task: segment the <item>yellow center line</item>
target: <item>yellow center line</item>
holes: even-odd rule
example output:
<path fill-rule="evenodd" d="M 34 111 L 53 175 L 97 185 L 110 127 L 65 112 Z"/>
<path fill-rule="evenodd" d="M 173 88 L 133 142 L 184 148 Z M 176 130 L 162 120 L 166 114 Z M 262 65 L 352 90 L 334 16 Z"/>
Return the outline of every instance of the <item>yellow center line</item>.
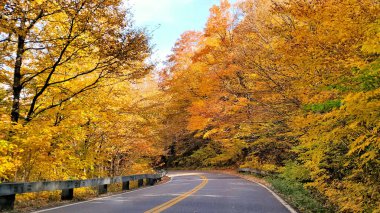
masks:
<path fill-rule="evenodd" d="M 144 213 L 159 213 L 171 207 L 185 199 L 191 195 L 195 193 L 201 189 L 207 184 L 208 180 L 205 176 L 199 176 L 203 179 L 202 183 L 197 186 L 193 189 L 183 194 L 182 194 L 175 198 L 154 208 L 147 211 Z"/>

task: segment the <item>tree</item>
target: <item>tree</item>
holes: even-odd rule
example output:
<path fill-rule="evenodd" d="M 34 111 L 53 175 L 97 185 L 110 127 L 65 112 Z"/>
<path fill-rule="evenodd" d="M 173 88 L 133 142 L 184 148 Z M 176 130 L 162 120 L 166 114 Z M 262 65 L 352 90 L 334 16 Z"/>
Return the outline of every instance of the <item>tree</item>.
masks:
<path fill-rule="evenodd" d="M 132 82 L 145 77 L 154 67 L 145 61 L 150 54 L 149 38 L 143 30 L 133 26 L 130 13 L 126 10 L 121 9 L 121 1 L 116 0 L 96 1 L 16 1 L 10 0 L 1 3 L 0 28 L 0 99 L 0 142 L 0 181 L 19 181 L 50 180 L 118 175 L 153 167 L 158 156 L 163 154 L 159 151 L 160 143 L 155 144 L 159 138 L 151 128 L 159 129 L 160 113 L 153 116 L 144 115 L 143 109 L 154 114 L 154 107 L 160 105 L 151 98 L 143 96 L 133 89 Z M 153 133 L 141 136 L 146 129 Z M 145 146 L 144 152 L 137 148 Z M 127 126 L 135 130 L 128 132 Z M 138 122 L 133 119 L 139 117 Z"/>
<path fill-rule="evenodd" d="M 118 78 L 123 81 L 143 76 L 150 69 L 141 62 L 149 55 L 150 49 L 147 42 L 147 37 L 143 31 L 132 28 L 130 20 L 125 19 L 126 12 L 120 9 L 120 1 L 116 0 L 99 1 L 91 2 L 86 1 L 66 2 L 44 1 L 16 1 L 10 0 L 2 7 L 1 24 L 1 46 L 5 60 L 2 66 L 2 83 L 7 85 L 13 89 L 12 96 L 13 100 L 11 118 L 12 122 L 18 122 L 20 115 L 28 122 L 45 111 L 59 106 L 84 92 L 105 84 L 109 78 Z"/>
<path fill-rule="evenodd" d="M 238 2 L 233 11 L 228 1 L 221 1 L 220 5 L 212 7 L 202 36 L 188 45 L 185 38 L 180 45 L 186 54 L 176 49 L 170 59 L 165 87 L 168 94 L 174 97 L 173 104 L 181 99 L 181 108 L 176 108 L 182 115 L 181 126 L 176 135 L 186 132 L 186 137 L 178 137 L 173 147 L 181 155 L 176 160 L 176 165 L 201 167 L 233 165 L 241 165 L 268 171 L 302 171 L 303 178 L 296 175 L 287 178 L 307 182 L 305 186 L 337 206 L 340 211 L 374 211 L 378 209 L 378 155 L 376 119 L 377 115 L 379 79 L 379 4 L 372 0 L 359 1 L 355 0 L 285 1 L 246 0 Z"/>

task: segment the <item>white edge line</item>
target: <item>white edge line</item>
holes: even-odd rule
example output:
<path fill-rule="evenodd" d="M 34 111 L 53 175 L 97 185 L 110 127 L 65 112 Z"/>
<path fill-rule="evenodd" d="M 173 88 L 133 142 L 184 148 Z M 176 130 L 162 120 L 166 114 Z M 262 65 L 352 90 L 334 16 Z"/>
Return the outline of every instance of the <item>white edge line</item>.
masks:
<path fill-rule="evenodd" d="M 272 190 L 266 186 L 253 180 L 249 180 L 244 178 L 240 176 L 237 176 L 240 178 L 247 181 L 255 183 L 261 186 L 269 191 L 285 208 L 287 208 L 290 213 L 299 213 L 293 208 L 285 201 L 278 195 Z M 213 174 L 217 174 L 219 173 L 215 173 Z M 203 173 L 201 172 L 200 172 L 201 174 Z M 227 175 L 229 175 L 228 173 Z"/>
<path fill-rule="evenodd" d="M 139 191 L 150 188 L 167 184 L 171 182 L 173 178 L 169 177 L 170 179 L 169 181 L 162 184 L 159 184 L 142 188 L 125 192 L 108 196 L 96 198 L 84 201 L 72 203 L 73 204 L 68 204 L 56 207 L 45 209 L 35 211 L 31 211 L 34 213 L 38 213 L 45 212 L 49 211 L 63 208 L 67 207 L 81 204 L 103 199 L 113 197 L 122 195 L 127 194 L 134 192 Z"/>
<path fill-rule="evenodd" d="M 253 180 L 249 180 L 247 181 L 253 182 L 261 186 L 269 191 L 276 199 L 292 213 L 297 213 L 297 211 L 293 208 L 285 201 L 278 195 L 272 190 L 266 186 L 260 183 Z M 246 180 L 248 179 L 242 178 Z"/>

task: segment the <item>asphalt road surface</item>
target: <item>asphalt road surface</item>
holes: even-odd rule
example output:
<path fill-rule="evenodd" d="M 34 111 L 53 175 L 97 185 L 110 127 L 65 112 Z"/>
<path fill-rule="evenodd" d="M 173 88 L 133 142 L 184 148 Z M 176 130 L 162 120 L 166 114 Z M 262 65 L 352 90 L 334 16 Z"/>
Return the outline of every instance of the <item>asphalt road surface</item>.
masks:
<path fill-rule="evenodd" d="M 160 212 L 171 213 L 239 213 L 257 212 L 280 213 L 290 212 L 272 193 L 265 188 L 259 185 L 240 178 L 235 176 L 206 172 L 170 172 L 171 181 L 167 183 L 111 196 L 49 209 L 39 211 L 39 212 L 56 213 L 141 213 L 156 213 Z"/>

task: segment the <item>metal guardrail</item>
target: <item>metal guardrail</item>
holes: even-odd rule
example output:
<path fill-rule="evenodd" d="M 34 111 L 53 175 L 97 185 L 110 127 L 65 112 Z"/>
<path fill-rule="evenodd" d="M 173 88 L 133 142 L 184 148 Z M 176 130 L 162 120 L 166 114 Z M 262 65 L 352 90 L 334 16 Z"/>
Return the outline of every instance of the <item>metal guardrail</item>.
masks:
<path fill-rule="evenodd" d="M 245 173 L 252 173 L 250 174 L 254 173 L 252 174 L 265 175 L 263 176 L 274 174 L 269 172 L 268 172 L 255 169 L 247 168 L 240 168 L 239 170 L 238 168 L 238 172 Z"/>
<path fill-rule="evenodd" d="M 130 190 L 130 181 L 138 181 L 138 187 L 142 187 L 144 184 L 144 179 L 146 179 L 146 185 L 153 185 L 163 177 L 167 174 L 164 170 L 156 174 L 145 174 L 108 178 L 82 180 L 54 181 L 35 182 L 23 183 L 8 183 L 0 184 L 0 210 L 12 210 L 14 207 L 14 203 L 16 195 L 17 194 L 29 193 L 34 192 L 51 191 L 62 190 L 61 197 L 62 200 L 72 200 L 73 198 L 75 188 L 90 187 L 98 186 L 98 194 L 103 194 L 107 193 L 107 189 L 109 184 L 118 183 L 122 183 L 122 190 Z"/>

